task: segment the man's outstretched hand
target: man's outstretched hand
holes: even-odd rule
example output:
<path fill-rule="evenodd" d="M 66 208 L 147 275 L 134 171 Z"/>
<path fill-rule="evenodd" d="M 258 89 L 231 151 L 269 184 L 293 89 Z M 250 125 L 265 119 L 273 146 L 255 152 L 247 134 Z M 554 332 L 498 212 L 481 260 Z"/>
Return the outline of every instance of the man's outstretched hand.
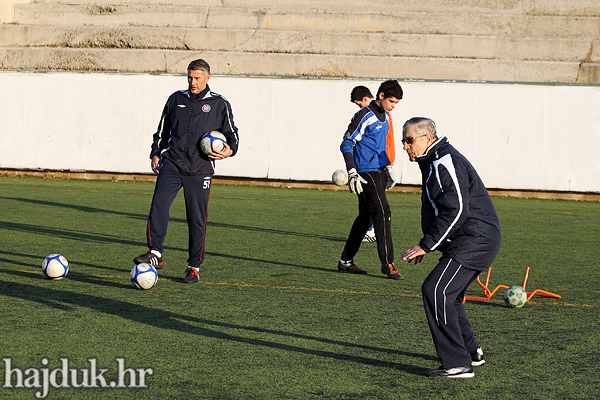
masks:
<path fill-rule="evenodd" d="M 415 245 L 403 253 L 400 259 L 400 262 L 408 260 L 408 262 L 414 261 L 415 265 L 421 262 L 423 258 L 423 256 L 427 254 L 419 245 Z"/>

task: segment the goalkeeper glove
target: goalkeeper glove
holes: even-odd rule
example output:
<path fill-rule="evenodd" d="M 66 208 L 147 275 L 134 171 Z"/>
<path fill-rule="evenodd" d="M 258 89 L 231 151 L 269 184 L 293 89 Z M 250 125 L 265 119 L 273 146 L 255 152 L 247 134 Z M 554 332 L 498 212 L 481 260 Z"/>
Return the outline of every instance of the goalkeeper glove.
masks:
<path fill-rule="evenodd" d="M 351 168 L 348 172 L 348 186 L 350 191 L 354 194 L 359 194 L 363 192 L 362 183 L 366 184 L 368 182 L 358 174 L 355 168 Z"/>
<path fill-rule="evenodd" d="M 387 165 L 386 168 L 386 173 L 388 178 L 387 181 L 386 189 L 390 189 L 394 187 L 396 183 L 400 182 L 399 181 L 397 177 L 396 173 L 392 165 Z"/>

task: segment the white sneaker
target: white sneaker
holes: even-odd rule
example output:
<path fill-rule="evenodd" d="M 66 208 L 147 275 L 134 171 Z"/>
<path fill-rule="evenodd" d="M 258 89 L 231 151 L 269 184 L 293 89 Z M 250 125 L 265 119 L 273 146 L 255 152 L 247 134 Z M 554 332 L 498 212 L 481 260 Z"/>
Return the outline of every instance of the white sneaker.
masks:
<path fill-rule="evenodd" d="M 436 377 L 459 378 L 470 378 L 474 377 L 473 367 L 470 365 L 467 366 L 450 368 L 448 369 L 442 368 L 441 366 L 435 369 L 431 369 L 426 371 L 426 376 L 431 377 Z"/>
<path fill-rule="evenodd" d="M 365 236 L 362 241 L 363 242 L 376 242 L 376 238 L 373 226 L 372 225 L 366 233 Z"/>
<path fill-rule="evenodd" d="M 484 364 L 485 362 L 483 355 L 483 352 L 481 347 L 479 347 L 476 351 L 476 352 L 470 354 L 472 362 L 472 366 L 479 366 Z"/>

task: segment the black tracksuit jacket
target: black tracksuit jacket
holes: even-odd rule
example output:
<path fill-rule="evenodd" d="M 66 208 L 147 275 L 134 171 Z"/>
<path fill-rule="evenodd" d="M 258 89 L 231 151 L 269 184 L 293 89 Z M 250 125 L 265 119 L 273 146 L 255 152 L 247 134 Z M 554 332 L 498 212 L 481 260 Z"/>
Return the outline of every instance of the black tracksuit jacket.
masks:
<path fill-rule="evenodd" d="M 224 97 L 211 91 L 208 85 L 203 91 L 196 95 L 189 92 L 189 90 L 178 91 L 172 94 L 168 99 L 165 106 L 156 132 L 153 136 L 150 158 L 157 156 L 170 161 L 178 168 L 183 175 L 189 175 L 210 174 L 214 173 L 214 164 L 202 151 L 200 147 L 200 141 L 203 135 L 211 131 L 218 131 L 225 135 L 228 144 L 233 151 L 233 155 L 237 154 L 239 140 L 238 131 L 234 123 L 230 104 Z"/>
<path fill-rule="evenodd" d="M 442 252 L 443 256 L 453 258 L 469 269 L 486 271 L 498 253 L 502 241 L 499 219 L 489 195 L 482 181 L 469 161 L 452 146 L 448 142 L 445 137 L 441 137 L 421 156 L 417 157 L 422 176 L 422 229 L 424 236 L 419 243 L 422 249 L 427 252 L 438 250 Z"/>

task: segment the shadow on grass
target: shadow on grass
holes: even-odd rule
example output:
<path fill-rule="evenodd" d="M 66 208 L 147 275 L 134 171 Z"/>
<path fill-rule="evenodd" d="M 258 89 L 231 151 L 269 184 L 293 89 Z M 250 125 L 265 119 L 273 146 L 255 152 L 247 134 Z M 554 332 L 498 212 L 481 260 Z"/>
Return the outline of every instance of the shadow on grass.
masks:
<path fill-rule="evenodd" d="M 46 227 L 23 223 L 3 222 L 1 230 L 10 230 L 44 235 L 56 238 L 68 239 L 82 242 L 106 244 L 106 243 L 140 247 L 140 253 L 146 250 L 146 243 L 142 243 L 138 241 L 126 240 L 119 236 L 108 235 L 74 230 L 68 230 L 63 227 L 59 228 Z M 210 252 L 204 252 L 208 255 L 230 258 L 238 261 L 242 260 L 262 263 L 324 271 L 338 271 L 333 268 L 324 268 L 272 261 L 241 256 L 234 254 L 229 254 Z M 165 250 L 188 252 L 187 249 L 165 246 Z M 111 268 L 109 267 L 104 267 L 94 264 L 89 264 L 81 263 L 79 264 L 97 268 Z M 31 255 L 10 253 L 12 255 L 31 257 Z M 260 230 L 260 228 L 253 228 L 250 230 Z M 1 250 L 0 253 L 10 254 Z M 34 257 L 39 259 L 39 254 Z M 131 258 L 136 256 L 139 254 L 134 254 Z M 72 263 L 76 260 L 68 260 Z M 11 262 L 9 259 L 5 261 Z"/>
<path fill-rule="evenodd" d="M 134 219 L 138 219 L 143 220 L 147 219 L 147 214 L 137 214 L 106 209 L 63 203 L 44 200 L 32 199 L 10 197 L 6 197 L 0 196 L 0 199 L 3 199 L 35 204 L 37 205 L 55 207 L 71 209 L 82 212 L 91 213 L 104 213 L 125 216 Z"/>
<path fill-rule="evenodd" d="M 238 325 L 219 321 L 215 321 L 148 307 L 119 300 L 90 295 L 0 280 L 1 296 L 10 297 L 36 302 L 64 311 L 70 311 L 75 307 L 84 307 L 107 314 L 117 316 L 138 323 L 150 325 L 162 329 L 171 330 L 216 339 L 298 353 L 381 367 L 397 369 L 410 374 L 422 375 L 425 369 L 417 366 L 395 362 L 384 361 L 373 358 L 314 349 L 283 343 L 261 339 L 244 337 L 220 331 L 219 328 L 226 329 L 234 329 L 262 334 L 268 334 L 278 337 L 310 340 L 331 345 L 395 354 L 401 356 L 422 358 L 428 360 L 437 360 L 427 355 L 362 345 L 350 344 L 346 342 L 257 327 Z M 9 273 L 14 273 L 18 271 L 2 271 Z M 116 286 L 112 282 L 109 286 Z"/>
<path fill-rule="evenodd" d="M 478 305 L 483 306 L 491 307 L 510 308 L 502 301 L 503 302 L 498 301 L 490 302 L 492 301 L 472 300 L 467 300 L 465 304 L 469 304 L 469 303 Z M 501 297 L 500 297 L 496 300 L 500 300 Z"/>
<path fill-rule="evenodd" d="M 0 199 L 19 201 L 44 206 L 66 208 L 86 213 L 90 213 L 97 214 L 101 213 L 117 215 L 144 221 L 148 219 L 148 214 L 137 214 L 101 208 L 62 203 L 53 201 L 28 199 L 0 196 Z M 256 232 L 272 234 L 329 240 L 336 242 L 345 242 L 346 238 L 308 233 L 289 231 L 260 227 L 230 224 L 208 221 L 206 225 L 220 228 L 242 230 L 249 232 Z M 26 231 L 32 231 L 40 233 L 46 233 L 45 231 L 52 228 L 47 228 L 26 224 L 12 224 L 9 222 L 2 222 L 3 228 Z M 169 222 L 188 224 L 185 218 L 170 218 Z M 85 238 L 90 233 L 80 232 L 75 232 L 74 235 L 81 235 Z"/>
<path fill-rule="evenodd" d="M 274 261 L 249 257 L 242 256 L 233 254 L 229 254 L 210 252 L 205 252 L 205 254 L 215 257 L 221 257 L 231 259 L 238 263 L 242 261 L 264 264 L 287 267 L 299 268 L 319 271 L 328 272 L 332 272 L 339 273 L 335 265 L 330 268 L 317 267 L 305 265 L 294 263 L 287 263 L 278 261 Z"/>
<path fill-rule="evenodd" d="M 37 225 L 2 221 L 2 225 L 0 230 L 5 230 L 22 232 L 45 235 L 55 238 L 69 239 L 79 241 L 98 243 L 103 243 L 120 244 L 136 246 L 145 246 L 145 243 L 141 243 L 136 241 L 124 240 L 120 237 L 115 235 L 109 235 L 92 232 L 73 230 L 66 229 L 65 227 L 46 227 Z"/>
<path fill-rule="evenodd" d="M 10 200 L 36 204 L 36 205 L 65 208 L 87 213 L 104 213 L 122 216 L 138 220 L 147 220 L 147 214 L 140 214 L 124 212 L 107 209 L 55 202 L 44 200 L 39 200 L 9 197 L 0 196 L 0 199 Z M 320 239 L 338 242 L 345 242 L 345 238 L 336 237 L 311 233 L 306 233 L 274 229 L 262 227 L 256 227 L 208 221 L 206 225 L 220 228 L 242 230 L 252 232 L 258 232 L 263 233 Z M 23 225 L 24 231 L 31 231 L 36 225 L 20 224 L 12 224 L 14 228 Z M 180 218 L 170 218 L 169 222 L 182 223 L 187 224 L 187 220 Z M 11 229 L 11 223 L 7 222 L 3 222 L 3 228 Z M 50 228 L 36 227 L 43 232 Z"/>
<path fill-rule="evenodd" d="M 27 254 L 21 253 L 17 253 L 4 250 L 0 250 L 0 254 L 22 258 L 32 259 L 32 262 L 27 262 L 5 258 L 0 258 L 0 262 L 12 265 L 17 265 L 29 268 L 34 267 L 39 267 L 41 270 L 41 266 L 43 259 L 38 255 Z M 110 270 L 121 273 L 129 272 L 121 267 L 111 267 L 95 263 L 85 263 L 69 257 L 68 259 L 70 270 L 71 271 L 79 266 L 85 266 L 91 268 L 97 268 L 103 270 Z M 131 266 L 133 267 L 133 262 L 131 262 Z"/>
<path fill-rule="evenodd" d="M 312 233 L 305 233 L 293 231 L 289 231 L 269 228 L 261 227 L 255 227 L 240 225 L 230 224 L 218 222 L 212 222 L 208 221 L 207 225 L 217 227 L 229 229 L 235 229 L 253 232 L 267 233 L 269 234 L 291 236 L 307 238 L 321 239 L 326 240 L 337 242 L 345 242 L 347 238 L 342 238 L 338 237 L 323 235 Z"/>
<path fill-rule="evenodd" d="M 107 281 L 105 277 L 100 277 L 92 276 L 88 274 L 82 274 L 71 272 L 69 272 L 67 277 L 65 278 L 71 281 L 75 281 L 79 282 L 92 284 L 104 286 L 109 286 L 121 289 L 132 289 L 136 290 L 132 284 L 125 284 L 117 282 L 111 281 Z"/>
<path fill-rule="evenodd" d="M 74 270 L 73 266 L 77 267 L 84 264 L 69 262 L 69 271 L 67 277 L 64 279 L 68 280 L 95 284 L 103 286 L 110 286 L 120 288 L 135 288 L 131 285 L 122 284 L 107 280 L 110 276 L 95 276 L 94 274 L 86 273 L 81 273 Z M 25 266 L 29 269 L 21 271 L 6 269 L 0 269 L 0 272 L 8 273 L 13 275 L 17 275 L 28 278 L 38 277 L 39 279 L 46 280 L 45 276 L 41 272 L 41 262 L 39 270 L 31 270 L 32 265 L 28 263 L 18 262 L 11 260 L 0 258 L 0 263 L 5 262 L 11 264 L 16 264 Z M 159 273 L 160 279 L 178 282 L 182 281 L 184 275 L 178 276 L 168 276 L 163 272 Z M 110 268 L 119 273 L 119 277 L 128 276 L 131 270 L 120 268 Z M 95 267 L 99 267 L 96 265 L 86 264 Z M 182 267 L 181 272 L 185 271 Z M 131 267 L 133 267 L 133 263 L 131 263 Z"/>
<path fill-rule="evenodd" d="M 337 269 L 333 268 L 326 268 L 274 261 L 241 256 L 233 254 L 229 254 L 210 252 L 204 254 L 213 257 L 220 257 L 233 260 L 237 263 L 243 261 L 261 264 L 298 268 L 338 273 Z M 133 267 L 133 257 L 139 254 L 134 254 L 129 258 L 123 260 L 122 267 L 113 267 L 104 265 L 100 263 L 88 263 L 69 257 L 67 258 L 70 268 L 78 266 L 83 266 L 102 270 L 113 271 L 124 274 L 130 273 L 127 267 Z M 39 255 L 28 254 L 12 252 L 0 249 L 0 254 L 22 258 L 32 259 L 32 262 L 27 262 L 5 258 L 0 258 L 0 262 L 12 265 L 18 265 L 30 268 L 34 266 L 41 268 L 41 264 L 43 260 Z M 184 274 L 187 265 L 182 265 L 176 266 L 170 265 L 160 271 L 159 277 L 177 281 L 181 279 L 174 276 L 167 275 L 166 270 L 173 272 L 177 271 L 179 273 Z M 174 251 L 187 252 L 187 250 L 165 246 L 167 250 Z M 169 264 L 167 258 L 164 265 Z M 140 248 L 140 252 L 145 251 Z M 142 247 L 139 243 L 137 244 Z"/>

